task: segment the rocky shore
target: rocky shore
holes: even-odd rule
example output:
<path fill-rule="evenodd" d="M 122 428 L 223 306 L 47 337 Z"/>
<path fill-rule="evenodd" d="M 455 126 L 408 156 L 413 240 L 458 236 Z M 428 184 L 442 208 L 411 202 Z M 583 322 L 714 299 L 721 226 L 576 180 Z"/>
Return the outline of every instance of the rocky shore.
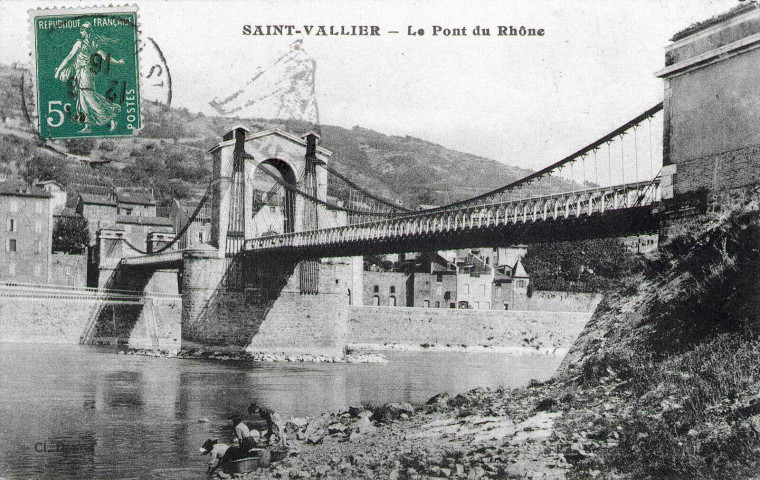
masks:
<path fill-rule="evenodd" d="M 230 352 L 199 350 L 185 350 L 177 352 L 159 350 L 137 349 L 119 350 L 118 354 L 187 359 L 199 359 L 225 361 L 250 362 L 280 362 L 303 363 L 387 363 L 388 361 L 383 355 L 370 352 L 349 351 L 345 356 L 329 356 L 310 354 L 268 353 L 258 352 L 254 353 L 242 352 Z"/>
<path fill-rule="evenodd" d="M 291 455 L 273 466 L 243 475 L 237 473 L 234 478 L 253 479 L 332 478 L 376 479 L 467 478 L 564 478 L 568 465 L 565 455 L 554 447 L 555 423 L 562 413 L 536 410 L 537 387 L 512 391 L 479 389 L 451 398 L 446 394 L 436 395 L 425 404 L 415 406 L 404 402 L 387 404 L 380 407 L 353 407 L 346 412 L 324 414 L 310 419 L 292 419 L 287 423 L 286 430 L 292 449 Z M 220 472 L 216 477 L 226 479 L 234 477 Z"/>

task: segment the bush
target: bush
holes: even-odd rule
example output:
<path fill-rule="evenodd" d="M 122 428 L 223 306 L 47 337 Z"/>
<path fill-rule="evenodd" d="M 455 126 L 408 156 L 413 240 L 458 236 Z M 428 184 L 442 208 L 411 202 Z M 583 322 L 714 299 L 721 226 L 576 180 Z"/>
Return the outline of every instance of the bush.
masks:
<path fill-rule="evenodd" d="M 53 252 L 63 252 L 73 254 L 83 253 L 86 247 L 90 245 L 90 237 L 87 219 L 83 217 L 60 217 L 54 225 L 53 236 L 53 244 L 52 246 Z"/>

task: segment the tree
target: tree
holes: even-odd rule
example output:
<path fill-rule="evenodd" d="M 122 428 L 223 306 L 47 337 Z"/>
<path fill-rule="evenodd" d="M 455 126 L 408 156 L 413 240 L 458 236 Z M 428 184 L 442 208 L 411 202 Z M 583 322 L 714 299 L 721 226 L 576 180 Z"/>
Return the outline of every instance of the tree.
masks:
<path fill-rule="evenodd" d="M 63 252 L 72 254 L 83 253 L 85 249 L 90 243 L 90 236 L 88 222 L 85 217 L 59 217 L 54 226 L 53 235 L 53 252 Z"/>
<path fill-rule="evenodd" d="M 531 283 L 537 290 L 553 290 L 578 289 L 597 292 L 609 287 L 615 281 L 631 273 L 636 267 L 637 263 L 635 257 L 620 240 L 614 239 L 600 239 L 570 242 L 557 242 L 538 245 L 530 248 L 523 260 L 523 265 L 531 276 Z"/>

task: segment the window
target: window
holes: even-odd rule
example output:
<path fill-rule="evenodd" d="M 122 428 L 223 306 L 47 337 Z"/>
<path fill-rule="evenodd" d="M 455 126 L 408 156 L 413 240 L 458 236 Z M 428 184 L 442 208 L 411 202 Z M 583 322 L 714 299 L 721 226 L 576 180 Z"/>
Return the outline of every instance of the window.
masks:
<path fill-rule="evenodd" d="M 477 302 L 477 300 L 474 304 L 474 309 L 479 310 L 480 308 L 480 302 Z"/>
<path fill-rule="evenodd" d="M 517 284 L 518 288 L 525 288 L 526 286 L 526 281 L 524 280 L 518 280 Z"/>
<path fill-rule="evenodd" d="M 389 305 L 394 307 L 397 306 L 396 297 L 394 296 L 390 296 L 389 303 Z"/>
<path fill-rule="evenodd" d="M 374 293 L 378 293 L 379 291 L 379 287 L 378 285 L 374 285 L 373 290 Z"/>
<path fill-rule="evenodd" d="M 201 231 L 202 232 L 198 232 L 198 238 L 199 242 L 203 243 L 203 232 Z"/>
<path fill-rule="evenodd" d="M 17 252 L 17 240 L 15 239 L 9 239 L 8 242 L 7 247 L 7 251 L 11 253 Z"/>
<path fill-rule="evenodd" d="M 436 301 L 435 304 L 435 308 L 440 308 L 440 301 Z"/>
<path fill-rule="evenodd" d="M 481 285 L 481 294 L 485 294 L 486 292 L 486 287 L 485 285 Z"/>
<path fill-rule="evenodd" d="M 490 302 L 486 302 L 485 304 L 485 308 L 486 310 L 490 310 L 491 309 L 491 305 Z"/>
<path fill-rule="evenodd" d="M 442 283 L 442 274 L 437 274 L 436 281 L 438 283 Z"/>
<path fill-rule="evenodd" d="M 509 305 L 508 303 L 504 303 L 504 310 L 509 310 Z"/>
<path fill-rule="evenodd" d="M 8 221 L 8 231 L 11 232 L 15 232 L 16 230 L 16 224 L 15 219 L 11 218 L 9 218 Z"/>
<path fill-rule="evenodd" d="M 373 295 L 372 305 L 375 306 L 379 306 L 379 297 L 380 296 L 376 295 L 374 297 Z"/>
<path fill-rule="evenodd" d="M 429 308 L 430 306 L 430 301 L 428 300 L 424 300 L 424 306 L 425 308 Z"/>
<path fill-rule="evenodd" d="M 390 286 L 390 293 L 396 293 L 396 291 L 395 286 Z"/>

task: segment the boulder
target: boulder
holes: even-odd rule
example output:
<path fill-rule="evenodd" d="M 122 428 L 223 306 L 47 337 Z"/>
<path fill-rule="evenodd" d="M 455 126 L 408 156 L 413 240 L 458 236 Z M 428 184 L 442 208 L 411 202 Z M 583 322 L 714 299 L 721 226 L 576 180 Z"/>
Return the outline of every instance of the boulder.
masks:
<path fill-rule="evenodd" d="M 347 427 L 341 423 L 337 422 L 334 423 L 332 423 L 327 426 L 327 430 L 330 435 L 342 433 L 346 433 Z"/>
<path fill-rule="evenodd" d="M 391 420 L 399 419 L 403 413 L 409 416 L 414 413 L 414 407 L 410 403 L 406 402 L 397 402 L 386 404 L 383 408 L 383 418 Z"/>
<path fill-rule="evenodd" d="M 368 417 L 361 417 L 349 427 L 352 434 L 364 434 L 373 431 L 376 427 L 372 425 Z"/>
<path fill-rule="evenodd" d="M 312 444 L 320 443 L 324 437 L 328 434 L 327 427 L 331 422 L 331 421 L 329 416 L 322 416 L 314 419 L 309 423 L 304 434 L 307 443 L 314 443 Z"/>
<path fill-rule="evenodd" d="M 440 393 L 430 398 L 426 403 L 426 405 L 440 406 L 444 407 L 447 406 L 450 400 L 450 396 L 446 392 Z"/>

